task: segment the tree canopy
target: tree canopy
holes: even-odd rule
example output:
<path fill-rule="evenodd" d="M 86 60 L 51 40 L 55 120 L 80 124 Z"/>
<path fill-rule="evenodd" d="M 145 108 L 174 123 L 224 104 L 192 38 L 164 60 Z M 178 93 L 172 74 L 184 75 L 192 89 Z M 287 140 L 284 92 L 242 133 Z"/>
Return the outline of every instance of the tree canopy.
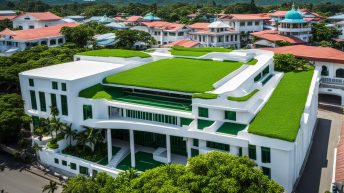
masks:
<path fill-rule="evenodd" d="M 296 58 L 294 55 L 290 54 L 275 54 L 273 58 L 274 59 L 275 67 L 276 70 L 284 72 L 297 71 L 302 71 L 307 70 L 311 68 L 311 64 L 307 60 L 299 58 Z"/>
<path fill-rule="evenodd" d="M 136 30 L 118 30 L 120 31 L 116 31 L 116 42 L 115 47 L 122 48 L 132 49 L 136 43 L 143 43 L 148 46 L 155 44 L 155 39 L 147 32 Z"/>

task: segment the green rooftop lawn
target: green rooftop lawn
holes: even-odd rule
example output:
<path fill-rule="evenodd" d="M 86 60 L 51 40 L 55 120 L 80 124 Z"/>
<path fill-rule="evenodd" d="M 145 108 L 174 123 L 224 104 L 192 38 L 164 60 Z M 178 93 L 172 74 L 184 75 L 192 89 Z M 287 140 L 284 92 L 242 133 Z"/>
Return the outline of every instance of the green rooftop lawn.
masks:
<path fill-rule="evenodd" d="M 245 64 L 251 65 L 255 65 L 258 61 L 257 59 L 251 59 L 250 61 Z"/>
<path fill-rule="evenodd" d="M 213 52 L 228 52 L 232 51 L 232 49 L 226 48 L 188 48 L 177 46 L 173 46 L 170 51 L 172 55 L 187 56 L 200 56 Z"/>
<path fill-rule="evenodd" d="M 136 166 L 135 168 L 140 171 L 145 171 L 145 170 L 154 168 L 165 164 L 161 162 L 159 162 L 153 159 L 153 154 L 140 151 L 139 151 L 135 153 L 135 160 Z M 128 170 L 131 166 L 131 154 L 128 154 L 117 166 L 117 168 L 123 170 Z"/>
<path fill-rule="evenodd" d="M 241 102 L 249 100 L 250 98 L 256 94 L 256 93 L 260 90 L 256 89 L 255 90 L 248 94 L 244 96 L 240 97 L 236 97 L 228 96 L 227 99 L 233 101 Z"/>
<path fill-rule="evenodd" d="M 181 58 L 176 58 L 172 59 L 165 59 L 157 61 L 132 69 L 109 76 L 104 79 L 104 83 L 123 85 L 142 87 L 165 90 L 169 90 L 192 93 L 202 93 L 213 90 L 213 84 L 243 65 L 241 62 L 226 62 L 202 60 Z"/>
<path fill-rule="evenodd" d="M 102 85 L 98 84 L 80 91 L 79 96 L 80 97 L 94 99 L 98 99 L 115 100 L 125 102 L 138 104 L 158 107 L 172 109 L 187 111 L 191 111 L 191 102 L 169 99 L 164 98 L 155 96 L 145 96 L 138 94 L 131 94 L 122 92 L 120 89 Z"/>
<path fill-rule="evenodd" d="M 270 99 L 267 103 L 251 123 L 247 132 L 251 133 L 264 136 L 293 142 L 296 138 L 300 125 L 301 117 L 304 111 L 306 101 L 308 96 L 310 84 L 312 79 L 313 74 L 313 70 L 308 71 L 300 72 L 290 72 L 286 73 L 282 79 L 273 93 Z"/>
<path fill-rule="evenodd" d="M 236 135 L 239 133 L 237 132 L 244 130 L 246 127 L 246 125 L 234 123 L 226 122 L 222 124 L 222 126 L 216 131 L 218 132 L 227 134 Z"/>
<path fill-rule="evenodd" d="M 102 49 L 98 50 L 95 50 L 78 53 L 77 55 L 93 56 L 104 57 L 120 57 L 125 58 L 138 57 L 145 58 L 150 57 L 150 55 L 146 53 L 139 51 L 132 50 L 116 49 Z"/>
<path fill-rule="evenodd" d="M 192 98 L 209 99 L 216 99 L 218 96 L 218 94 L 210 93 L 196 93 L 192 95 Z"/>

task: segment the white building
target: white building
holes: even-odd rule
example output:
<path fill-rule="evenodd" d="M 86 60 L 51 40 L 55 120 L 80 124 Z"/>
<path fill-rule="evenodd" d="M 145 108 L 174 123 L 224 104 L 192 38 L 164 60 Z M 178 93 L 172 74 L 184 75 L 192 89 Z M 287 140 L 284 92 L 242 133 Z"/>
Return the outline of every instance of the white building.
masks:
<path fill-rule="evenodd" d="M 236 30 L 235 30 L 228 25 L 223 22 L 219 21 L 216 21 L 212 23 L 197 23 L 187 26 L 190 30 L 189 35 L 190 33 L 190 39 L 194 41 L 198 41 L 203 47 L 227 47 L 240 48 L 240 32 Z"/>
<path fill-rule="evenodd" d="M 237 156 L 247 155 L 256 162 L 258 167 L 262 168 L 264 173 L 282 185 L 287 193 L 292 192 L 295 183 L 300 175 L 309 149 L 316 120 L 318 87 L 320 75 L 318 69 L 307 73 L 307 78 L 303 80 L 309 93 L 292 92 L 293 97 L 303 93 L 304 98 L 308 98 L 298 107 L 304 109 L 302 114 L 291 113 L 289 108 L 279 110 L 281 111 L 264 117 L 257 115 L 260 110 L 270 114 L 269 109 L 265 109 L 266 103 L 280 107 L 282 105 L 273 102 L 276 95 L 291 95 L 287 87 L 276 90 L 282 81 L 295 81 L 289 75 L 274 71 L 273 53 L 269 51 L 255 50 L 244 50 L 227 53 L 212 53 L 205 55 L 203 59 L 216 59 L 212 68 L 207 67 L 209 60 L 182 59 L 165 59 L 173 68 L 162 65 L 151 65 L 146 63 L 172 57 L 151 52 L 151 58 L 119 58 L 79 56 L 74 57 L 79 61 L 30 70 L 19 74 L 22 94 L 25 106 L 25 112 L 35 120 L 39 117 L 48 117 L 50 112 L 49 106 L 55 106 L 59 109 L 61 121 L 71 123 L 74 129 L 81 130 L 85 126 L 105 130 L 108 145 L 107 164 L 103 165 L 61 153 L 70 140 L 61 140 L 57 149 L 44 148 L 40 153 L 40 160 L 46 164 L 77 174 L 81 173 L 93 176 L 95 172 L 104 171 L 116 177 L 123 167 L 128 160 L 130 166 L 139 168 L 144 164 L 140 161 L 140 154 L 149 154 L 153 162 L 186 164 L 187 158 L 214 150 L 224 151 Z M 268 120 L 283 117 L 287 114 L 296 116 L 298 128 L 283 130 L 283 123 Z M 253 130 L 257 125 L 257 120 L 268 123 L 264 127 L 274 127 L 260 134 Z M 92 99 L 98 92 L 109 92 L 112 100 L 102 98 Z M 242 61 L 242 63 L 233 63 L 232 69 L 220 67 L 227 61 Z M 205 99 L 195 93 L 206 91 L 214 96 L 210 99 Z M 183 74 L 175 75 L 175 70 L 186 65 L 190 68 L 178 72 Z M 159 81 L 154 81 L 156 67 L 161 72 Z M 141 74 L 136 68 L 144 68 L 153 74 Z M 258 62 L 254 65 L 244 65 L 254 57 Z M 186 73 L 192 73 L 193 78 L 198 77 L 199 81 L 193 82 Z M 123 73 L 128 73 L 131 80 L 120 78 Z M 273 137 L 276 130 L 285 134 Z M 214 73 L 220 71 L 222 75 L 214 78 Z M 113 146 L 119 149 L 114 155 Z M 169 85 L 161 89 L 161 83 Z M 201 85 L 210 89 L 197 88 Z M 34 141 L 43 145 L 47 142 Z M 286 137 L 292 133 L 292 138 Z M 195 86 L 188 87 L 189 83 Z M 188 64 L 189 60 L 195 61 Z M 203 71 L 198 70 L 202 66 Z M 239 102 L 242 97 L 246 98 Z"/>
<path fill-rule="evenodd" d="M 63 18 L 59 17 L 54 14 L 50 12 L 28 12 L 19 15 L 13 19 L 12 20 L 13 24 L 13 28 L 24 29 L 31 29 L 47 27 L 56 25 L 64 23 Z"/>
<path fill-rule="evenodd" d="M 219 21 L 221 21 L 227 24 L 232 28 L 240 32 L 247 33 L 262 31 L 264 30 L 264 21 L 270 19 L 268 15 L 264 13 L 260 14 L 230 14 L 222 15 L 219 19 Z"/>

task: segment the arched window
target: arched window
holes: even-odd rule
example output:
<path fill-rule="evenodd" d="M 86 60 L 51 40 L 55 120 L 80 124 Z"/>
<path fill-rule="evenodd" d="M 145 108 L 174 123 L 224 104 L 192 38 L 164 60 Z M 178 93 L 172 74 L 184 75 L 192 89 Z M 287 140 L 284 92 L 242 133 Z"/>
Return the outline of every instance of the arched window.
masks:
<path fill-rule="evenodd" d="M 344 78 L 344 69 L 340 68 L 341 69 L 337 69 L 336 72 L 336 77 L 340 78 Z"/>
<path fill-rule="evenodd" d="M 328 70 L 327 66 L 322 66 L 322 67 L 321 75 L 324 76 L 328 76 L 329 73 Z"/>
<path fill-rule="evenodd" d="M 54 39 L 50 40 L 50 45 L 56 45 L 56 41 L 57 40 Z"/>

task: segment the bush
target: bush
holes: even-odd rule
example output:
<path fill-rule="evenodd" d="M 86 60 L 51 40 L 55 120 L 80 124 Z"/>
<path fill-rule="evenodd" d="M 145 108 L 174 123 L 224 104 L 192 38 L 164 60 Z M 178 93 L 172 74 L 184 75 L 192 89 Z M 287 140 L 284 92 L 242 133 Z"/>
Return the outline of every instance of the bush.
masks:
<path fill-rule="evenodd" d="M 78 145 L 74 146 L 69 146 L 63 150 L 62 151 L 63 154 L 71 155 L 77 157 L 90 161 L 95 162 L 99 161 L 107 155 L 107 149 L 106 144 L 99 144 L 101 145 L 97 145 L 93 153 L 91 149 L 91 148 L 87 146 Z"/>
<path fill-rule="evenodd" d="M 307 60 L 298 58 L 291 54 L 277 54 L 272 58 L 274 59 L 275 67 L 276 70 L 284 72 L 297 71 L 304 71 L 308 70 L 312 68 L 311 64 Z"/>
<path fill-rule="evenodd" d="M 60 146 L 57 144 L 57 141 L 55 137 L 54 139 L 52 139 L 49 143 L 48 141 L 47 147 L 51 149 L 56 149 Z"/>

